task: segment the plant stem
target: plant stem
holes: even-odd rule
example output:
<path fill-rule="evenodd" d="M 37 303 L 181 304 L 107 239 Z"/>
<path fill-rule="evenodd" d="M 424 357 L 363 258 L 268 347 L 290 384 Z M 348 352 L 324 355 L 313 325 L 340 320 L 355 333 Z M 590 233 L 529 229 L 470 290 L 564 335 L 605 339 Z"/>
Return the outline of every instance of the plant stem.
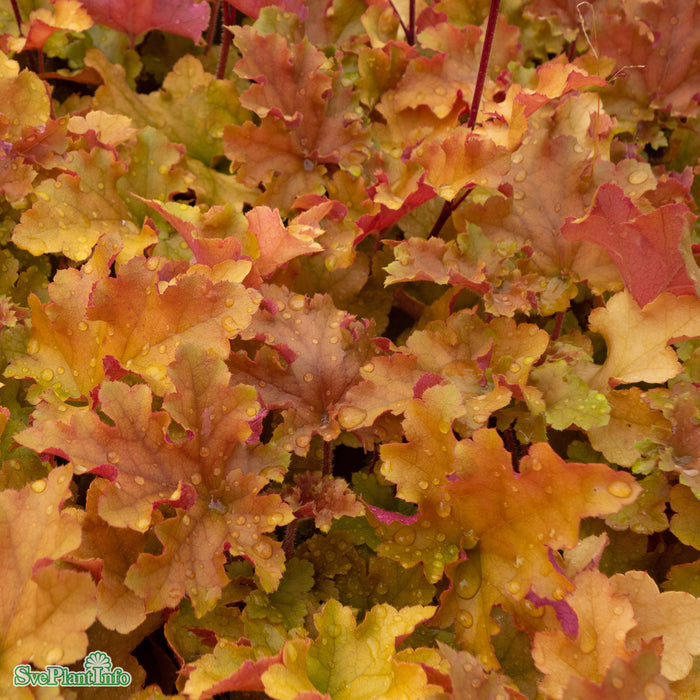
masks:
<path fill-rule="evenodd" d="M 486 77 L 487 69 L 494 37 L 500 4 L 500 0 L 491 0 L 491 2 L 484 41 L 476 83 L 467 127 L 473 129 L 475 126 Z"/>
<path fill-rule="evenodd" d="M 17 0 L 11 0 L 12 9 L 17 23 L 19 32 L 19 36 L 24 36 L 22 29 L 22 20 L 21 15 L 18 4 L 17 5 Z"/>
<path fill-rule="evenodd" d="M 285 531 L 283 545 L 283 549 L 287 558 L 288 559 L 292 557 L 294 552 L 295 536 L 299 520 L 296 518 L 288 524 Z"/>
<path fill-rule="evenodd" d="M 455 211 L 473 189 L 474 185 L 472 184 L 467 186 L 466 191 L 457 199 L 450 202 L 445 201 L 442 209 L 433 227 L 430 232 L 428 237 L 436 237 L 440 232 L 442 228 L 449 218 L 453 211 Z"/>
<path fill-rule="evenodd" d="M 324 441 L 323 446 L 323 461 L 322 472 L 323 476 L 328 476 L 332 474 L 332 457 L 331 446 L 330 442 Z"/>
<path fill-rule="evenodd" d="M 221 0 L 213 0 L 211 11 L 209 27 L 208 30 L 204 55 L 207 55 L 213 43 L 214 38 L 219 18 L 219 13 Z"/>
<path fill-rule="evenodd" d="M 232 33 L 227 27 L 235 21 L 235 9 L 225 1 L 223 5 L 222 38 L 222 44 L 220 58 L 216 75 L 217 79 L 223 79 L 226 67 L 230 45 L 233 37 Z"/>
<path fill-rule="evenodd" d="M 415 4 L 416 0 L 409 0 L 409 25 L 407 27 L 392 0 L 387 0 L 393 9 L 404 32 L 406 37 L 406 42 L 410 45 L 414 45 L 415 41 Z"/>

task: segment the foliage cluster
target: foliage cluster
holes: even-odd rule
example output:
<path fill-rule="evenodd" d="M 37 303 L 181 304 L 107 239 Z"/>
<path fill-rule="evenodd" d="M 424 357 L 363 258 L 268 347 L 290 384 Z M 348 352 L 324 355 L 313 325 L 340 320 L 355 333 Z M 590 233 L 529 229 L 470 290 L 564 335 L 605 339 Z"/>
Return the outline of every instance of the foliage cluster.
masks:
<path fill-rule="evenodd" d="M 107 655 L 134 678 L 131 687 L 103 692 L 113 698 L 268 697 L 280 700 L 698 698 L 700 691 L 700 452 L 700 272 L 695 200 L 700 193 L 700 6 L 696 0 L 504 0 L 503 7 L 480 0 L 226 0 L 222 2 L 106 0 L 0 0 L 0 370 L 0 692 L 4 698 L 88 697 L 83 690 L 12 687 L 14 666 L 79 665 L 89 651 Z M 491 29 L 496 29 L 487 68 L 479 63 Z"/>

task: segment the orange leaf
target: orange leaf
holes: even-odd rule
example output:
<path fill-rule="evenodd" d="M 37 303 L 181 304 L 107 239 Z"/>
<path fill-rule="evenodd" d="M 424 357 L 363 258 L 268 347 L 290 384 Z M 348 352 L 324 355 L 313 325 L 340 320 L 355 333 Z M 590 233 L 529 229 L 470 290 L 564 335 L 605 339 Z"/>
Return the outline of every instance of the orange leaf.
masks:
<path fill-rule="evenodd" d="M 575 579 L 576 589 L 566 597 L 566 601 L 576 613 L 579 623 L 578 633 L 574 638 L 562 631 L 537 632 L 534 639 L 533 658 L 538 668 L 546 674 L 539 689 L 556 700 L 563 698 L 565 689 L 572 678 L 579 677 L 600 683 L 616 659 L 629 660 L 630 655 L 625 646 L 626 635 L 635 625 L 632 606 L 627 598 L 614 589 L 605 575 L 595 570 L 581 572 Z"/>
<path fill-rule="evenodd" d="M 17 664 L 28 662 L 40 667 L 61 662 L 68 664 L 83 657 L 87 651 L 88 641 L 86 631 L 95 619 L 95 586 L 89 573 L 56 568 L 53 563 L 65 557 L 79 546 L 81 537 L 79 524 L 74 515 L 61 509 L 61 505 L 70 495 L 70 467 L 64 466 L 52 470 L 47 478 L 34 481 L 20 491 L 6 490 L 0 492 L 0 561 L 4 562 L 0 570 L 0 589 L 4 592 L 0 598 L 0 687 L 11 687 L 12 668 Z"/>
<path fill-rule="evenodd" d="M 643 382 L 662 383 L 679 374 L 682 368 L 673 349 L 667 346 L 673 341 L 700 336 L 700 300 L 690 296 L 677 297 L 671 293 L 665 292 L 641 309 L 628 291 L 624 291 L 613 296 L 603 308 L 594 309 L 589 316 L 589 329 L 601 333 L 605 339 L 608 349 L 606 360 L 598 372 L 589 382 L 591 388 L 601 390 L 610 384 Z"/>
<path fill-rule="evenodd" d="M 179 508 L 178 514 L 155 527 L 165 549 L 161 556 L 142 555 L 126 577 L 127 585 L 147 601 L 147 611 L 176 606 L 183 594 L 189 594 L 196 610 L 200 614 L 214 605 L 226 580 L 224 549 L 249 558 L 256 564 L 262 585 L 267 590 L 274 588 L 282 573 L 284 557 L 279 544 L 263 534 L 291 520 L 291 510 L 275 495 L 256 496 L 269 479 L 255 472 L 241 474 L 247 460 L 238 451 L 259 427 L 259 407 L 253 387 L 229 386 L 230 376 L 222 362 L 197 346 L 182 345 L 169 370 L 175 390 L 162 401 L 165 411 L 151 412 L 152 393 L 144 384 L 131 387 L 119 382 L 103 382 L 98 395 L 101 409 L 114 425 L 102 421 L 94 411 L 78 411 L 65 422 L 48 419 L 17 436 L 18 441 L 37 450 L 62 455 L 71 460 L 77 473 L 89 471 L 107 476 L 113 482 L 106 485 L 99 500 L 98 513 L 110 525 L 145 532 L 151 524 L 153 509 L 163 502 Z M 188 432 L 179 442 L 166 437 L 171 417 Z M 181 561 L 193 562 L 190 568 L 182 565 Z"/>
<path fill-rule="evenodd" d="M 360 380 L 360 369 L 376 354 L 371 335 L 373 325 L 337 309 L 327 295 L 317 295 L 310 299 L 278 287 L 262 287 L 265 299 L 251 326 L 241 335 L 245 338 L 261 340 L 265 343 L 252 360 L 242 351 L 232 354 L 228 363 L 235 381 L 251 383 L 258 387 L 259 394 L 266 407 L 283 409 L 284 422 L 277 428 L 275 433 L 284 449 L 302 455 L 307 453 L 312 435 L 321 434 L 328 441 L 339 435 L 338 411 L 348 389 Z"/>
<path fill-rule="evenodd" d="M 653 580 L 645 571 L 629 571 L 624 574 L 615 574 L 610 581 L 614 594 L 627 596 L 631 603 L 637 624 L 627 635 L 627 645 L 631 650 L 639 649 L 643 642 L 648 642 L 657 637 L 663 637 L 663 651 L 661 663 L 661 672 L 667 679 L 674 681 L 683 679 L 690 673 L 693 663 L 693 656 L 700 655 L 700 601 L 689 593 L 682 591 L 668 591 L 661 593 Z"/>
<path fill-rule="evenodd" d="M 194 43 L 198 41 L 209 20 L 210 8 L 207 2 L 193 2 L 186 0 L 164 0 L 141 2 L 134 0 L 81 0 L 82 4 L 96 22 L 127 34 L 133 42 L 136 37 L 150 30 L 155 29 L 191 38 Z"/>

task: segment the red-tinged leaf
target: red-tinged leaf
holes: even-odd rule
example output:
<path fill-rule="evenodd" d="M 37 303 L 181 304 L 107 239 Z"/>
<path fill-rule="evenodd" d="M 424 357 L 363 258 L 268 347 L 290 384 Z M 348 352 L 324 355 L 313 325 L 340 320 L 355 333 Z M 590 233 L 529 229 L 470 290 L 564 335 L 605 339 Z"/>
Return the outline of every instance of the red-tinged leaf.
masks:
<path fill-rule="evenodd" d="M 480 294 L 485 294 L 492 286 L 486 279 L 484 262 L 471 260 L 465 256 L 455 255 L 455 245 L 438 238 L 422 239 L 415 237 L 399 243 L 394 249 L 395 260 L 385 268 L 388 274 L 386 284 L 394 284 L 399 282 L 427 280 L 442 284 L 464 287 Z"/>
<path fill-rule="evenodd" d="M 15 244 L 36 256 L 48 253 L 61 253 L 73 260 L 80 261 L 87 259 L 99 237 L 106 233 L 121 235 L 124 241 L 125 252 L 135 255 L 143 251 L 144 246 L 139 246 L 139 230 L 126 205 L 119 196 L 116 184 L 126 171 L 124 164 L 116 159 L 112 152 L 102 149 L 94 149 L 90 152 L 76 151 L 66 157 L 72 170 L 42 181 L 35 189 L 37 199 L 29 210 L 23 214 L 19 224 L 13 230 L 12 239 Z M 144 245 L 153 244 L 153 239 Z"/>
<path fill-rule="evenodd" d="M 163 262 L 157 258 L 134 258 L 121 267 L 116 277 L 109 277 L 109 266 L 120 248 L 114 236 L 104 238 L 104 244 L 80 271 L 72 269 L 59 273 L 50 287 L 51 302 L 43 305 L 33 296 L 28 300 L 33 313 L 32 336 L 27 349 L 28 355 L 16 360 L 8 370 L 15 376 L 32 376 L 44 387 L 51 387 L 60 397 L 87 395 L 104 377 L 104 360 L 110 357 L 126 370 L 141 374 L 161 396 L 173 386 L 166 373 L 167 366 L 173 360 L 177 346 L 183 342 L 203 344 L 223 359 L 230 352 L 229 339 L 248 323 L 259 302 L 260 294 L 239 284 L 250 270 L 250 262 L 231 263 L 215 275 L 209 267 L 195 266 L 167 281 L 160 279 L 158 268 Z"/>
<path fill-rule="evenodd" d="M 244 57 L 235 65 L 235 71 L 239 77 L 255 81 L 241 96 L 242 104 L 263 118 L 269 114 L 281 120 L 289 127 L 296 127 L 311 119 L 317 118 L 325 112 L 328 93 L 331 89 L 332 80 L 328 72 L 332 65 L 323 53 L 306 40 L 290 47 L 282 35 L 273 33 L 262 36 L 251 26 L 236 27 L 234 42 Z"/>
<path fill-rule="evenodd" d="M 318 206 L 322 210 L 317 212 L 309 211 L 297 216 L 288 226 L 284 226 L 277 210 L 273 211 L 266 207 L 256 207 L 246 214 L 251 232 L 258 241 L 259 254 L 255 261 L 255 268 L 263 278 L 267 278 L 298 256 L 316 253 L 324 249 L 315 239 L 323 233 L 318 222 L 334 206 L 328 202 Z M 315 212 L 319 218 L 314 217 Z"/>
<path fill-rule="evenodd" d="M 477 185 L 496 190 L 500 185 L 503 177 L 510 169 L 511 155 L 507 149 L 485 138 L 481 138 L 465 127 L 458 127 L 445 138 L 428 140 L 419 146 L 413 154 L 413 159 L 424 167 L 426 172 L 425 182 L 434 188 L 438 195 L 448 201 L 455 199 L 460 190 L 467 185 Z"/>
<path fill-rule="evenodd" d="M 409 566 L 423 559 L 429 581 L 443 573 L 434 561 L 435 542 L 430 546 L 425 538 L 434 539 L 443 548 L 449 545 L 469 550 L 469 560 L 449 565 L 452 587 L 441 597 L 440 623 L 446 625 L 458 619 L 458 639 L 470 652 L 487 657 L 489 668 L 497 664 L 488 640 L 491 633 L 488 615 L 494 605 L 507 606 L 522 599 L 530 591 L 553 602 L 562 598 L 571 585 L 550 558 L 550 549 L 572 548 L 577 544 L 580 519 L 615 512 L 635 499 L 641 490 L 632 477 L 600 464 L 567 464 L 545 443 L 535 443 L 520 464 L 519 474 L 513 473 L 510 453 L 506 452 L 495 430 L 476 430 L 472 439 L 456 441 L 449 431 L 450 423 L 446 421 L 443 446 L 430 444 L 420 432 L 405 445 L 385 445 L 382 450 L 382 472 L 420 506 L 417 514 L 402 523 L 400 518 L 377 531 L 385 540 L 378 551 Z M 438 396 L 445 388 L 436 386 L 425 392 L 424 397 Z M 453 554 L 447 562 L 458 558 Z"/>
<path fill-rule="evenodd" d="M 429 684 L 425 673 L 419 664 L 398 661 L 395 657 L 396 638 L 410 633 L 417 624 L 429 618 L 435 609 L 428 606 L 409 606 L 398 610 L 387 604 L 374 606 L 366 615 L 362 623 L 358 625 L 350 608 L 342 606 L 337 600 L 329 600 L 313 618 L 319 636 L 314 640 L 291 640 L 284 645 L 282 664 L 274 664 L 262 677 L 266 692 L 270 697 L 285 700 L 302 697 L 300 693 L 316 691 L 319 698 L 332 698 L 336 700 L 372 700 L 408 694 L 416 700 L 422 700 L 440 688 Z"/>
<path fill-rule="evenodd" d="M 566 597 L 566 601 L 576 613 L 579 623 L 578 634 L 573 638 L 562 631 L 536 632 L 534 641 L 533 657 L 538 668 L 546 674 L 539 688 L 550 697 L 558 699 L 564 697 L 564 692 L 571 679 L 578 677 L 601 683 L 615 660 L 629 661 L 631 657 L 625 646 L 625 637 L 635 624 L 633 608 L 628 599 L 613 588 L 605 575 L 597 571 L 583 571 L 575 579 L 576 589 Z"/>
<path fill-rule="evenodd" d="M 363 235 L 358 238 L 357 243 L 367 235 L 374 232 L 387 230 L 409 213 L 436 196 L 434 188 L 424 182 L 422 176 L 417 182 L 414 189 L 408 192 L 398 202 L 390 201 L 380 201 L 381 207 L 379 212 L 375 214 L 365 214 L 359 218 L 357 224 L 363 230 Z M 368 193 L 372 199 L 378 200 L 377 193 L 384 187 L 389 189 L 389 181 L 385 173 L 379 172 L 377 179 L 377 184 L 368 189 Z"/>
<path fill-rule="evenodd" d="M 659 644 L 650 643 L 642 646 L 641 650 L 629 659 L 618 658 L 613 661 L 602 682 L 598 683 L 579 677 L 572 677 L 564 692 L 563 700 L 632 700 L 639 698 L 658 700 L 672 700 L 674 696 L 670 689 L 668 680 L 660 674 Z"/>
<path fill-rule="evenodd" d="M 305 19 L 308 12 L 303 0 L 224 0 L 228 3 L 244 14 L 257 20 L 261 9 L 265 7 L 276 7 L 283 12 L 288 12 L 299 16 L 300 22 Z"/>
<path fill-rule="evenodd" d="M 519 692 L 513 685 L 511 680 L 502 674 L 493 672 L 487 674 L 474 656 L 465 651 L 458 651 L 439 641 L 437 643 L 441 653 L 448 661 L 450 666 L 449 682 L 451 686 L 450 691 L 447 696 L 450 700 L 494 700 L 499 697 L 505 700 L 525 700 L 526 696 Z"/>
<path fill-rule="evenodd" d="M 165 502 L 184 510 L 155 527 L 165 548 L 161 556 L 143 554 L 127 574 L 126 584 L 146 601 L 148 611 L 175 606 L 186 592 L 199 615 L 214 605 L 226 580 L 224 549 L 249 558 L 258 568 L 258 575 L 265 590 L 273 589 L 281 576 L 284 560 L 280 545 L 264 534 L 291 520 L 291 510 L 276 496 L 256 496 L 269 480 L 253 471 L 244 475 L 235 465 L 234 453 L 254 432 L 260 408 L 253 388 L 244 386 L 229 386 L 230 376 L 221 360 L 194 346 L 182 345 L 169 369 L 175 391 L 163 400 L 165 411 L 151 412 L 152 394 L 144 384 L 130 387 L 118 382 L 103 382 L 98 395 L 101 409 L 114 424 L 109 426 L 90 410 L 76 413 L 66 422 L 47 420 L 16 438 L 38 451 L 67 455 L 77 472 L 92 471 L 106 474 L 114 481 L 104 488 L 97 511 L 108 524 L 144 532 L 150 527 L 154 507 Z M 166 437 L 171 415 L 188 433 L 180 443 Z"/>
<path fill-rule="evenodd" d="M 242 227 L 244 222 L 242 214 L 232 211 L 231 205 L 211 207 L 204 215 L 200 209 L 183 203 L 165 202 L 143 199 L 145 203 L 160 214 L 182 237 L 192 252 L 197 263 L 212 267 L 226 260 L 241 260 L 242 254 L 252 257 L 255 252 L 255 243 L 243 234 Z M 223 236 L 209 237 L 203 235 L 206 229 L 215 224 Z"/>
<path fill-rule="evenodd" d="M 135 0 L 81 0 L 82 4 L 95 22 L 128 34 L 133 46 L 134 39 L 145 32 L 155 29 L 187 37 L 196 43 L 209 22 L 210 9 L 208 2 L 195 2 L 189 0 L 148 0 L 139 3 Z"/>
<path fill-rule="evenodd" d="M 637 623 L 627 634 L 627 647 L 631 650 L 638 650 L 643 642 L 648 643 L 659 636 L 663 639 L 663 653 L 661 659 L 661 674 L 669 680 L 676 681 L 685 678 L 691 671 L 694 656 L 700 655 L 700 637 L 699 631 L 700 607 L 700 600 L 691 594 L 684 591 L 670 591 L 660 592 L 655 582 L 645 571 L 629 571 L 623 574 L 615 574 L 610 581 L 614 594 L 627 596 L 634 611 L 634 617 Z"/>
<path fill-rule="evenodd" d="M 71 557 L 79 560 L 90 560 L 99 562 L 100 574 L 97 590 L 97 618 L 104 627 L 125 634 L 137 628 L 146 618 L 144 602 L 124 585 L 124 578 L 129 568 L 146 546 L 146 535 L 132 530 L 110 527 L 97 513 L 99 501 L 108 482 L 96 479 L 91 485 L 87 495 L 85 512 L 81 512 L 79 520 L 82 531 L 82 541 L 80 546 Z"/>
<path fill-rule="evenodd" d="M 328 476 L 324 476 L 319 472 L 304 472 L 295 476 L 294 481 L 295 485 L 283 494 L 286 503 L 290 505 L 296 516 L 303 518 L 310 517 L 314 519 L 317 528 L 324 532 L 328 532 L 332 524 L 333 519 L 345 516 L 350 517 L 358 517 L 364 514 L 364 508 L 350 488 L 344 479 Z"/>
<path fill-rule="evenodd" d="M 695 294 L 695 284 L 688 275 L 680 247 L 683 241 L 688 245 L 687 237 L 690 224 L 695 218 L 685 204 L 668 204 L 644 214 L 619 187 L 611 182 L 601 185 L 595 197 L 593 207 L 584 218 L 566 223 L 562 228 L 562 235 L 568 240 L 586 240 L 602 246 L 611 256 L 618 268 L 625 284 L 634 299 L 641 308 L 666 291 L 676 295 Z"/>
<path fill-rule="evenodd" d="M 187 665 L 183 670 L 190 673 L 183 692 L 191 697 L 210 698 L 217 694 L 232 691 L 264 691 L 261 676 L 271 665 L 282 662 L 282 654 L 257 658 L 255 650 L 251 647 L 225 639 L 220 639 L 211 654 L 204 655 L 194 663 Z"/>
<path fill-rule="evenodd" d="M 103 357 L 113 356 L 128 370 L 141 373 L 159 394 L 172 386 L 164 370 L 174 357 L 177 346 L 187 342 L 204 345 L 221 359 L 229 354 L 229 339 L 249 324 L 260 298 L 259 292 L 243 287 L 241 282 L 250 269 L 246 262 L 232 263 L 218 274 L 204 266 L 193 266 L 164 285 L 159 280 L 157 259 L 146 260 L 135 258 L 123 266 L 116 278 L 108 277 L 99 280 L 92 292 L 87 313 L 88 321 L 101 323 L 104 339 L 102 346 Z"/>
<path fill-rule="evenodd" d="M 265 344 L 251 360 L 243 350 L 232 354 L 228 361 L 234 380 L 255 384 L 265 407 L 283 409 L 284 422 L 274 432 L 283 448 L 303 456 L 307 453 L 312 435 L 319 434 L 326 440 L 332 440 L 339 435 L 338 412 L 348 390 L 361 379 L 360 370 L 376 353 L 372 340 L 372 325 L 337 309 L 328 296 L 317 295 L 311 299 L 288 292 L 281 287 L 262 287 L 265 299 L 251 326 L 241 335 L 247 339 L 262 340 Z"/>
<path fill-rule="evenodd" d="M 96 618 L 95 586 L 89 573 L 60 569 L 52 563 L 65 557 L 79 546 L 81 537 L 80 525 L 73 514 L 61 510 L 61 505 L 70 495 L 70 467 L 64 466 L 52 470 L 46 478 L 31 482 L 20 491 L 6 490 L 0 492 L 0 561 L 4 562 L 0 570 L 0 641 L 0 687 L 12 687 L 12 671 L 16 664 L 31 662 L 40 667 L 61 662 L 71 663 L 85 656 L 88 643 L 86 631 Z"/>
<path fill-rule="evenodd" d="M 55 0 L 53 4 L 53 12 L 48 8 L 42 7 L 31 12 L 29 18 L 29 28 L 26 34 L 26 42 L 22 50 L 35 49 L 42 50 L 46 42 L 56 31 L 65 30 L 79 32 L 89 29 L 94 23 L 78 0 Z"/>
<path fill-rule="evenodd" d="M 236 556 L 244 556 L 255 565 L 257 575 L 263 588 L 268 591 L 275 589 L 281 579 L 285 563 L 285 556 L 280 543 L 264 534 L 292 520 L 291 512 L 276 495 L 257 495 L 268 482 L 262 477 L 251 474 L 243 476 L 239 470 L 232 470 L 208 498 L 198 498 L 194 504 L 178 517 L 168 519 L 153 528 L 164 548 L 163 554 L 142 554 L 126 576 L 125 583 L 146 601 L 148 611 L 177 606 L 185 593 L 189 596 L 196 614 L 200 615 L 212 609 L 221 595 L 221 589 L 229 582 L 223 567 L 226 561 L 225 550 Z"/>

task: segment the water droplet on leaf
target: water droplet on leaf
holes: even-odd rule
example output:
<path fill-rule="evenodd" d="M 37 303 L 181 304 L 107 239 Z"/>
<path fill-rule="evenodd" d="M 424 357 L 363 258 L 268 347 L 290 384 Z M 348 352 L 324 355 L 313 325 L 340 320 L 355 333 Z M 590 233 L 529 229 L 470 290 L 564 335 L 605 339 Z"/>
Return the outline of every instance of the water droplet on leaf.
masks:
<path fill-rule="evenodd" d="M 628 483 L 621 481 L 615 481 L 607 487 L 608 492 L 612 495 L 619 498 L 626 498 L 630 496 L 632 492 L 632 488 Z"/>
<path fill-rule="evenodd" d="M 31 483 L 31 490 L 38 494 L 46 490 L 47 483 L 45 479 L 41 479 Z"/>
<path fill-rule="evenodd" d="M 403 526 L 395 533 L 393 538 L 396 543 L 402 546 L 410 546 L 415 540 L 416 534 L 414 529 L 408 526 Z"/>

